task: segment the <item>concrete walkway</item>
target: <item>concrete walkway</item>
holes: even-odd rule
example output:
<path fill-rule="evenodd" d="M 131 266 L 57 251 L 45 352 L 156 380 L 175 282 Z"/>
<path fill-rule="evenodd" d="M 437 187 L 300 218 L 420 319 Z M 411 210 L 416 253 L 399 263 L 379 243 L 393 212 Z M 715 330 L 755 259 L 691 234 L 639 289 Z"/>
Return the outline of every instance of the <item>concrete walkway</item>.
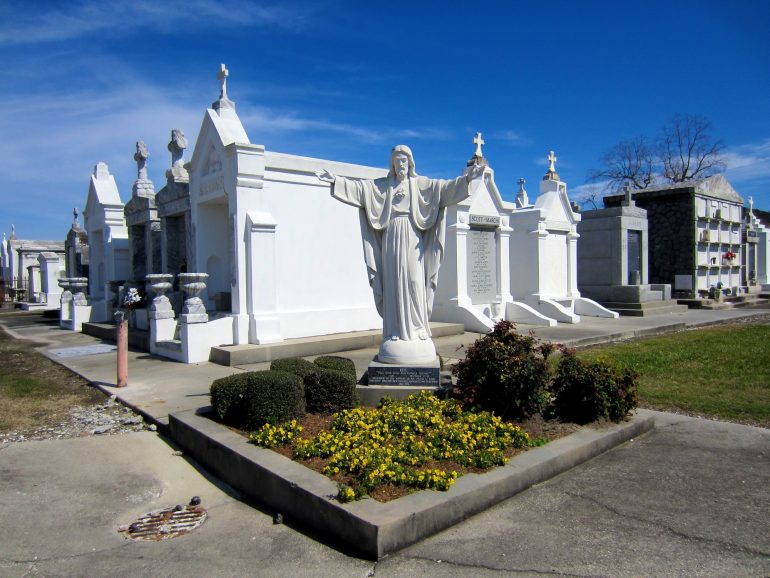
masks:
<path fill-rule="evenodd" d="M 770 430 L 655 412 L 656 430 L 515 497 L 452 528 L 375 563 L 356 558 L 286 524 L 273 525 L 272 514 L 248 506 L 233 490 L 210 478 L 160 436 L 149 432 L 114 436 L 8 444 L 0 450 L 0 575 L 124 576 L 129 575 L 184 576 L 535 576 L 540 574 L 623 576 L 769 576 L 770 568 Z M 1 314 L 0 322 L 17 336 L 46 342 L 46 353 L 119 397 L 162 425 L 169 412 L 206 405 L 210 380 L 242 369 L 204 364 L 186 366 L 131 351 L 129 387 L 115 391 L 115 352 L 94 353 L 98 340 L 25 318 Z M 626 332 L 659 331 L 673 323 L 696 324 L 725 321 L 765 311 L 736 310 L 728 311 L 689 311 L 681 317 L 586 320 L 579 325 L 537 330 L 543 338 L 572 343 Z M 190 535 L 160 542 L 131 542 L 116 531 L 146 512 L 187 502 L 193 494 L 201 496 L 210 518 Z M 468 334 L 436 343 L 443 357 L 456 357 L 456 346 L 473 342 Z M 546 334 L 561 329 L 561 338 Z"/>

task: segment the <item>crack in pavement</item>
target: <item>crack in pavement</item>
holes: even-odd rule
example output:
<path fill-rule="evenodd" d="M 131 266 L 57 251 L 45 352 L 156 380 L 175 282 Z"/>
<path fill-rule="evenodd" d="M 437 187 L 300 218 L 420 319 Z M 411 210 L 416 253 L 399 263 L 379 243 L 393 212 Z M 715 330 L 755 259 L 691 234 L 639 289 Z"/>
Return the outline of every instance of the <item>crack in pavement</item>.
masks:
<path fill-rule="evenodd" d="M 404 555 L 403 558 L 424 561 L 429 561 L 438 564 L 444 564 L 459 568 L 471 568 L 488 570 L 498 572 L 528 574 L 534 574 L 548 576 L 562 576 L 568 578 L 605 578 L 604 575 L 573 574 L 561 572 L 557 570 L 547 570 L 527 568 L 502 568 L 480 564 L 472 564 L 452 561 L 441 559 L 435 559 L 423 556 L 408 556 Z"/>
<path fill-rule="evenodd" d="M 770 553 L 765 552 L 742 545 L 729 542 L 722 540 L 688 534 L 656 521 L 651 520 L 625 513 L 593 497 L 572 492 L 565 492 L 565 494 L 571 497 L 584 500 L 592 503 L 619 517 L 636 521 L 654 528 L 661 528 L 674 536 L 688 540 L 718 545 L 729 550 L 737 550 L 750 555 L 765 557 L 770 556 Z"/>

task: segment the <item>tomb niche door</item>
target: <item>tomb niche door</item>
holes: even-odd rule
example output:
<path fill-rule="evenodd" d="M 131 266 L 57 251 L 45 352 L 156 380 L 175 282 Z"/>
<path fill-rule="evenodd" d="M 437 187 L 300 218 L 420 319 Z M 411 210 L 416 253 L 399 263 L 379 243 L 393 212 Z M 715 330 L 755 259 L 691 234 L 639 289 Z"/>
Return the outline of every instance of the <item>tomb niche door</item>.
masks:
<path fill-rule="evenodd" d="M 642 276 L 642 232 L 637 230 L 627 230 L 627 263 L 628 279 L 627 281 L 629 285 L 640 285 Z"/>

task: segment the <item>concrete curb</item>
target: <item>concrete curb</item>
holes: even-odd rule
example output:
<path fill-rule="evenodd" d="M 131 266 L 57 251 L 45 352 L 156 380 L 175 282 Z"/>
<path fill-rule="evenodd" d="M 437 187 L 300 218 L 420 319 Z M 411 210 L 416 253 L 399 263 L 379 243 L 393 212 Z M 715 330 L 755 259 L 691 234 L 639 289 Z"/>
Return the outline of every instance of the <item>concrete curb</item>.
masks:
<path fill-rule="evenodd" d="M 507 465 L 482 474 L 468 474 L 460 478 L 448 492 L 421 491 L 387 503 L 367 499 L 343 505 L 334 499 L 337 492 L 336 484 L 324 476 L 269 450 L 257 447 L 238 434 L 206 417 L 212 408 L 206 407 L 169 415 L 169 435 L 185 452 L 213 474 L 252 500 L 283 514 L 284 518 L 313 529 L 328 537 L 345 543 L 368 558 L 377 559 L 440 531 L 524 490 L 584 462 L 653 428 L 655 418 L 641 410 L 626 422 L 597 430 L 586 428 L 576 433 L 514 457 Z"/>

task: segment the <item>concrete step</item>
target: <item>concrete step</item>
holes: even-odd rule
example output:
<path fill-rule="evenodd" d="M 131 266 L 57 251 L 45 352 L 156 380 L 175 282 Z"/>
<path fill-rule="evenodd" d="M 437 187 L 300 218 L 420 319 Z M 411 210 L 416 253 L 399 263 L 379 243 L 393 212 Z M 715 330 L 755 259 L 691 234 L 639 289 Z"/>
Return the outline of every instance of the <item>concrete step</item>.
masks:
<path fill-rule="evenodd" d="M 116 342 L 116 327 L 114 323 L 103 323 L 87 322 L 82 324 L 82 333 L 93 336 L 109 342 Z M 129 347 L 136 350 L 150 352 L 150 347 L 149 343 L 150 339 L 149 331 L 139 330 L 131 327 L 128 332 L 128 341 Z"/>
<path fill-rule="evenodd" d="M 722 310 L 738 308 L 769 303 L 770 299 L 755 295 L 740 295 L 738 296 L 732 296 L 724 297 L 722 301 L 718 301 L 706 298 L 702 299 L 679 299 L 678 303 L 686 305 L 691 308 L 710 310 Z"/>
<path fill-rule="evenodd" d="M 382 330 L 374 330 L 303 338 L 289 339 L 279 343 L 261 345 L 249 344 L 211 347 L 210 361 L 227 366 L 235 366 L 266 362 L 283 358 L 330 354 L 343 351 L 368 348 L 378 348 L 381 342 Z M 464 333 L 464 325 L 455 323 L 431 323 L 431 330 L 434 337 L 441 337 L 451 335 L 460 335 Z"/>
<path fill-rule="evenodd" d="M 618 313 L 622 316 L 645 317 L 655 315 L 659 315 L 677 313 L 682 313 L 688 310 L 688 306 L 669 302 L 668 304 L 654 306 L 654 307 L 631 308 L 613 307 L 608 308 Z"/>
<path fill-rule="evenodd" d="M 157 348 L 161 349 L 165 349 L 178 352 L 181 352 L 181 341 L 176 339 L 171 339 L 173 340 L 159 341 L 156 344 Z"/>

